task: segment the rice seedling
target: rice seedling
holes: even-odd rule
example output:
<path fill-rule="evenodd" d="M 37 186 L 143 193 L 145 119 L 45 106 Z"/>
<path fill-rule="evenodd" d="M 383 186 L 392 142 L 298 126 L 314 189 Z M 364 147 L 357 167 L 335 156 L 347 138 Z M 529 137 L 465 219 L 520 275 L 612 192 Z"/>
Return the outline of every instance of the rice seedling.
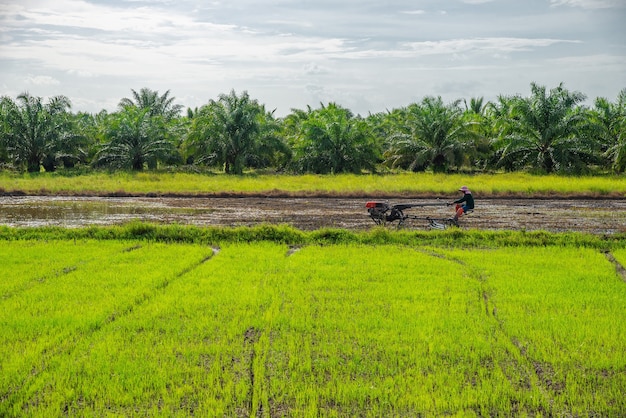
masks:
<path fill-rule="evenodd" d="M 126 252 L 118 242 L 103 242 L 99 247 L 81 248 L 85 258 L 76 268 L 38 283 L 0 301 L 0 356 L 1 360 L 0 397 L 4 400 L 0 409 L 0 416 L 11 412 L 4 407 L 12 404 L 13 412 L 28 407 L 23 397 L 28 398 L 31 385 L 37 383 L 37 379 L 55 360 L 56 356 L 68 350 L 82 338 L 86 338 L 121 314 L 148 299 L 154 290 L 164 286 L 191 263 L 206 256 L 207 248 L 158 244 L 126 246 Z M 10 265 L 0 267 L 1 277 L 11 277 Z M 48 243 L 49 248 L 55 248 L 55 243 Z"/>
<path fill-rule="evenodd" d="M 43 282 L 69 273 L 95 258 L 94 252 L 98 252 L 97 257 L 105 257 L 109 254 L 119 251 L 130 244 L 122 242 L 111 242 L 108 246 L 96 241 L 71 241 L 61 240 L 53 242 L 30 241 L 12 241 L 2 242 L 2 250 L 0 254 L 0 272 L 2 279 L 0 283 L 0 300 L 6 299 L 19 292 Z"/>
<path fill-rule="evenodd" d="M 450 255 L 467 265 L 472 274 L 484 283 L 485 309 L 512 345 L 508 350 L 515 355 L 515 368 L 523 369 L 528 378 L 526 383 L 541 388 L 540 409 L 549 415 L 589 415 L 618 416 L 620 411 L 626 410 L 626 400 L 617 394 L 626 386 L 626 317 L 625 313 L 626 289 L 623 282 L 602 253 L 588 249 L 551 247 L 553 248 L 528 248 L 522 251 L 507 249 L 488 251 L 450 251 Z M 618 250 L 620 258 L 624 250 Z"/>
<path fill-rule="evenodd" d="M 617 249 L 612 252 L 612 253 L 615 258 L 620 264 L 626 268 L 626 249 Z"/>
<path fill-rule="evenodd" d="M 222 242 L 217 250 L 202 245 L 160 244 L 138 241 L 132 252 L 115 251 L 96 259 L 57 279 L 38 284 L 0 302 L 0 333 L 7 348 L 1 354 L 0 414 L 8 416 L 105 416 L 457 416 L 582 415 L 618 416 L 625 406 L 621 391 L 626 383 L 625 285 L 601 251 L 573 246 L 473 248 L 346 243 L 336 233 L 323 245 L 290 246 L 285 242 L 261 241 L 250 243 Z M 24 359 L 11 351 L 17 349 L 28 354 Z M 148 227 L 143 233 L 153 236 L 156 232 Z M 624 257 L 624 250 L 615 250 L 616 257 Z"/>

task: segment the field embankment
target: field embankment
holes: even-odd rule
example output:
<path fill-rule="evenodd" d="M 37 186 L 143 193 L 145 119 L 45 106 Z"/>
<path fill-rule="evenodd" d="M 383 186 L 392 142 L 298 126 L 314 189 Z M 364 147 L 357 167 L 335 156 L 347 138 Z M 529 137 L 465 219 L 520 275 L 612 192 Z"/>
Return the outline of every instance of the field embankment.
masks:
<path fill-rule="evenodd" d="M 323 228 L 310 231 L 304 231 L 289 226 L 265 224 L 253 227 L 200 227 L 185 225 L 162 225 L 134 222 L 121 225 L 107 226 L 94 226 L 83 228 L 45 227 L 19 228 L 0 226 L 0 241 L 33 240 L 41 241 L 62 240 L 141 240 L 149 242 L 199 244 L 213 246 L 226 242 L 230 243 L 251 242 L 271 242 L 295 246 L 308 245 L 351 244 L 368 245 L 398 245 L 417 246 L 430 245 L 450 247 L 469 248 L 572 246 L 608 250 L 626 248 L 626 234 L 593 234 L 573 232 L 563 233 L 552 233 L 545 231 L 473 230 L 450 229 L 442 231 L 391 230 L 379 227 L 364 231 L 350 231 L 345 229 Z"/>
<path fill-rule="evenodd" d="M 286 175 L 250 174 L 239 176 L 219 174 L 202 174 L 151 172 L 128 173 L 124 172 L 107 173 L 103 172 L 75 175 L 64 173 L 13 174 L 0 172 L 0 193 L 7 195 L 64 195 L 87 196 L 203 196 L 226 197 L 239 196 L 304 197 L 418 198 L 452 196 L 461 185 L 466 185 L 478 196 L 485 198 L 507 197 L 530 198 L 626 198 L 626 176 L 577 176 L 533 175 L 521 173 L 501 174 L 446 174 L 412 173 L 377 175 Z"/>

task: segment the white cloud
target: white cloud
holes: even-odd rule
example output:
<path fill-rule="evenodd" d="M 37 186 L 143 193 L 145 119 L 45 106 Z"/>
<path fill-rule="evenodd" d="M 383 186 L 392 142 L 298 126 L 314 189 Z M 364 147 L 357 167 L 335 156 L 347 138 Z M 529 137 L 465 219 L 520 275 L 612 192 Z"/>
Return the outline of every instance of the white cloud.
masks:
<path fill-rule="evenodd" d="M 90 78 L 94 77 L 94 74 L 91 72 L 87 71 L 83 71 L 79 70 L 70 69 L 66 72 L 71 76 L 76 76 L 82 78 Z"/>
<path fill-rule="evenodd" d="M 0 15 L 4 16 L 5 25 L 9 28 L 20 28 L 42 26 L 48 28 L 54 33 L 78 33 L 82 30 L 98 31 L 100 36 L 114 36 L 131 38 L 136 35 L 142 38 L 169 36 L 177 37 L 186 34 L 204 32 L 218 34 L 235 30 L 236 26 L 227 24 L 216 24 L 207 22 L 197 21 L 185 14 L 152 7 L 140 7 L 132 9 L 97 5 L 79 0 L 36 1 L 36 6 L 29 7 L 25 4 L 19 6 L 15 4 L 0 6 Z M 64 32 L 54 28 L 67 28 Z"/>
<path fill-rule="evenodd" d="M 378 58 L 405 58 L 444 55 L 458 59 L 462 59 L 471 54 L 487 53 L 494 57 L 505 58 L 509 53 L 533 51 L 538 48 L 543 48 L 562 43 L 581 43 L 579 41 L 552 39 L 514 38 L 497 38 L 456 39 L 446 40 L 411 42 L 402 43 L 397 47 L 383 50 L 363 49 L 348 51 L 342 51 L 334 57 L 357 59 Z"/>
<path fill-rule="evenodd" d="M 549 46 L 560 43 L 578 43 L 579 41 L 552 39 L 516 38 L 501 37 L 501 38 L 454 39 L 452 40 L 434 41 L 414 42 L 405 44 L 413 51 L 420 54 L 450 54 L 465 53 L 473 51 L 484 51 L 493 53 L 502 52 L 516 52 L 529 51 L 536 48 Z"/>
<path fill-rule="evenodd" d="M 528 86 L 535 78 L 575 80 L 582 85 L 571 87 L 585 92 L 585 86 L 621 89 L 626 83 L 626 67 L 623 49 L 607 47 L 606 39 L 618 39 L 608 28 L 621 28 L 621 22 L 601 7 L 626 3 L 622 0 L 541 0 L 515 3 L 513 10 L 493 0 L 489 7 L 477 7 L 490 0 L 448 0 L 380 2 L 375 0 L 311 1 L 282 0 L 271 4 L 249 0 L 202 2 L 195 0 L 120 1 L 91 3 L 83 0 L 0 0 L 0 75 L 6 94 L 27 89 L 38 95 L 66 94 L 76 104 L 95 112 L 108 105 L 114 106 L 134 88 L 170 89 L 174 97 L 185 98 L 184 106 L 199 106 L 223 92 L 247 90 L 270 108 L 281 107 L 283 112 L 331 100 L 355 106 L 352 110 L 359 113 L 403 105 L 426 94 L 437 95 L 443 93 L 461 97 L 465 94 L 492 96 Z M 597 65 L 586 57 L 593 55 L 599 60 L 607 65 Z M 576 30 L 584 23 L 586 31 Z"/>
<path fill-rule="evenodd" d="M 626 67 L 626 56 L 616 56 L 605 54 L 591 54 L 593 55 L 579 56 L 569 56 L 558 58 L 553 58 L 549 60 L 558 68 L 576 68 L 581 71 L 588 72 L 602 72 L 606 73 L 611 72 L 623 72 Z M 626 76 L 624 78 L 626 82 Z"/>
<path fill-rule="evenodd" d="M 554 6 L 566 6 L 579 7 L 585 9 L 596 9 L 617 8 L 621 8 L 626 7 L 626 3 L 622 0 L 550 0 L 550 3 Z"/>
<path fill-rule="evenodd" d="M 319 64 L 313 63 L 308 63 L 304 65 L 304 70 L 305 74 L 310 75 L 315 75 L 326 74 L 330 73 L 330 69 L 326 67 L 318 65 Z"/>
<path fill-rule="evenodd" d="M 60 0 L 60 3 L 41 4 L 40 7 L 18 10 L 11 8 L 12 16 L 21 15 L 40 32 L 40 41 L 27 43 L 13 42 L 2 46 L 2 56 L 6 59 L 22 60 L 31 59 L 40 62 L 42 67 L 55 69 L 82 76 L 141 76 L 148 71 L 151 76 L 166 76 L 177 73 L 193 76 L 219 73 L 221 67 L 232 75 L 237 75 L 225 67 L 231 63 L 250 63 L 254 65 L 276 61 L 301 63 L 313 61 L 328 54 L 339 54 L 348 49 L 342 39 L 267 34 L 230 24 L 217 24 L 195 20 L 181 13 L 147 8 L 128 10 L 93 5 L 73 0 Z M 14 28 L 24 26 L 22 19 L 7 19 Z M 96 36 L 85 34 L 83 30 L 100 31 Z M 52 29 L 57 27 L 67 27 L 68 31 Z M 49 9 L 52 4 L 59 9 Z M 61 14 L 60 9 L 68 10 Z"/>
<path fill-rule="evenodd" d="M 460 0 L 464 3 L 469 4 L 480 4 L 489 3 L 494 1 L 496 0 Z"/>
<path fill-rule="evenodd" d="M 50 76 L 39 76 L 27 75 L 24 80 L 26 84 L 41 86 L 52 85 L 59 85 L 60 81 Z"/>

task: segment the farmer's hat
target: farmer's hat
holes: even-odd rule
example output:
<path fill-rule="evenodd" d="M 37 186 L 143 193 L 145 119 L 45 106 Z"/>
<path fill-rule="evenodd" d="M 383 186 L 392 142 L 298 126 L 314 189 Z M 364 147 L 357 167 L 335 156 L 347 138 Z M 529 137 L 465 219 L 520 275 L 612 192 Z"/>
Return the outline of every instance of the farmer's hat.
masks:
<path fill-rule="evenodd" d="M 466 194 L 471 194 L 471 192 L 468 188 L 467 186 L 463 186 L 458 190 L 464 192 Z"/>

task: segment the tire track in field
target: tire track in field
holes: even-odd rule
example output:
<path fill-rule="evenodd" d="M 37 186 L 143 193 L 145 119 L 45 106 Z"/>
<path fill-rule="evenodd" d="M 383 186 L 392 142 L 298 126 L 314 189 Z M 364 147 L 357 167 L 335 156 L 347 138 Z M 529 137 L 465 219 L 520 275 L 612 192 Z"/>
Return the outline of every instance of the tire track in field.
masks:
<path fill-rule="evenodd" d="M 191 264 L 176 274 L 170 279 L 166 278 L 160 283 L 157 284 L 152 292 L 142 294 L 141 297 L 137 298 L 126 307 L 119 312 L 116 311 L 109 315 L 102 324 L 96 324 L 94 331 L 96 331 L 107 326 L 118 319 L 128 315 L 134 311 L 137 308 L 148 302 L 156 297 L 158 293 L 164 291 L 171 283 L 192 271 L 200 266 L 215 256 L 219 251 L 212 247 L 212 253 L 204 257 L 195 263 Z"/>
<path fill-rule="evenodd" d="M 489 288 L 487 285 L 487 281 L 488 277 L 482 272 L 468 265 L 466 262 L 459 258 L 437 252 L 434 250 L 417 250 L 427 255 L 453 262 L 459 265 L 472 273 L 467 275 L 471 279 L 477 280 L 480 285 L 479 289 L 479 293 L 484 309 L 485 314 L 488 318 L 492 316 L 496 318 L 497 309 L 491 300 L 491 293 Z"/>
<path fill-rule="evenodd" d="M 84 264 L 88 261 L 84 261 L 76 265 L 72 265 L 64 267 L 41 276 L 35 277 L 16 286 L 4 292 L 0 297 L 1 300 L 6 300 L 11 298 L 36 286 L 49 280 L 57 278 L 68 274 L 78 269 L 78 265 Z"/>
<path fill-rule="evenodd" d="M 493 358 L 514 388 L 520 387 L 526 390 L 530 389 L 534 383 L 541 389 L 541 393 L 546 397 L 546 403 L 551 404 L 553 400 L 551 394 L 558 394 L 564 389 L 565 383 L 554 379 L 555 374 L 551 363 L 537 361 L 528 355 L 526 347 L 514 337 L 509 336 L 505 327 L 505 323 L 498 315 L 497 307 L 491 298 L 490 288 L 487 284 L 489 277 L 484 271 L 468 264 L 462 259 L 431 250 L 422 252 L 429 255 L 456 263 L 463 267 L 467 277 L 476 281 L 480 284 L 479 293 L 484 309 L 486 319 L 495 321 L 499 332 L 516 350 L 518 355 L 511 353 L 508 347 L 503 347 L 507 355 L 502 359 Z M 545 410 L 539 404 L 537 412 L 549 415 L 550 411 Z M 514 413 L 515 405 L 511 404 Z M 518 361 L 518 357 L 523 361 Z"/>
<path fill-rule="evenodd" d="M 614 265 L 617 275 L 621 277 L 622 280 L 626 282 L 626 269 L 614 256 L 610 251 L 607 250 L 603 251 L 603 252 L 608 261 L 609 261 Z"/>
<path fill-rule="evenodd" d="M 249 395 L 244 401 L 248 407 L 248 416 L 264 417 L 268 415 L 273 416 L 272 409 L 269 399 L 269 378 L 267 375 L 267 358 L 271 348 L 272 340 L 273 321 L 266 319 L 260 328 L 254 326 L 247 328 L 244 334 L 244 352 L 247 357 L 248 365 L 248 376 L 250 380 L 250 390 Z M 280 301 L 273 299 L 262 313 L 264 317 L 271 312 L 275 314 L 279 311 Z"/>
<path fill-rule="evenodd" d="M 273 400 L 269 387 L 269 378 L 267 374 L 267 359 L 272 346 L 274 324 L 274 319 L 281 310 L 282 297 L 272 297 L 268 303 L 262 304 L 263 308 L 259 315 L 264 318 L 263 324 L 248 327 L 243 334 L 243 357 L 247 363 L 247 372 L 251 390 L 243 401 L 247 409 L 245 415 L 259 417 L 280 415 L 274 411 Z M 286 259 L 302 249 L 302 245 L 290 245 L 284 255 Z"/>
<path fill-rule="evenodd" d="M 258 352 L 258 348 L 255 348 L 260 338 L 262 331 L 255 327 L 249 327 L 244 334 L 244 350 L 247 354 L 248 368 L 248 377 L 250 380 L 250 385 L 251 389 L 249 395 L 245 401 L 248 407 L 248 411 L 252 412 L 255 406 L 254 401 L 255 390 L 258 390 L 259 383 L 258 382 L 258 376 L 255 376 L 255 365 L 259 354 Z"/>
<path fill-rule="evenodd" d="M 52 360 L 57 356 L 65 354 L 69 355 L 76 347 L 80 342 L 92 337 L 98 332 L 102 330 L 119 319 L 132 313 L 135 309 L 148 302 L 166 289 L 171 283 L 187 274 L 205 263 L 219 253 L 219 248 L 213 247 L 210 254 L 184 268 L 170 278 L 166 278 L 160 283 L 155 286 L 151 292 L 143 294 L 142 297 L 137 298 L 119 312 L 115 311 L 107 316 L 102 323 L 96 323 L 83 332 L 69 335 L 64 335 L 57 341 L 51 343 L 49 347 L 43 349 L 40 357 L 37 366 L 33 365 L 31 372 L 25 377 L 21 384 L 17 385 L 6 393 L 0 393 L 0 399 L 3 404 L 14 405 L 16 396 L 26 387 L 32 384 L 42 372 L 48 369 Z M 33 397 L 37 396 L 37 392 L 33 392 L 28 399 L 24 400 L 23 407 L 27 407 L 32 401 Z M 141 245 L 123 249 L 122 252 L 133 251 L 142 247 Z"/>
<path fill-rule="evenodd" d="M 36 286 L 49 280 L 58 278 L 69 274 L 77 270 L 87 264 L 97 259 L 93 257 L 87 259 L 81 260 L 77 263 L 73 265 L 69 265 L 50 272 L 41 276 L 35 277 L 6 291 L 0 296 L 0 300 L 6 300 L 11 298 Z M 140 244 L 122 249 L 121 252 L 129 252 L 141 248 Z"/>
<path fill-rule="evenodd" d="M 43 347 L 41 360 L 38 367 L 33 366 L 30 374 L 17 385 L 12 388 L 7 386 L 7 392 L 0 394 L 0 401 L 3 404 L 16 396 L 26 385 L 47 368 L 48 361 L 55 356 L 71 349 L 79 340 L 79 338 L 75 338 L 71 335 L 65 335 L 62 340 L 55 342 L 48 347 Z M 56 270 L 42 276 L 36 277 L 9 291 L 4 293 L 0 299 L 5 300 L 16 296 L 33 288 L 37 285 L 69 274 L 77 270 L 79 266 L 83 266 L 97 259 L 93 257 L 88 259 L 82 260 L 76 265 L 67 266 L 61 269 Z M 133 246 L 121 249 L 121 253 L 133 251 L 141 248 L 140 243 Z M 12 402 L 7 404 L 14 404 Z"/>

